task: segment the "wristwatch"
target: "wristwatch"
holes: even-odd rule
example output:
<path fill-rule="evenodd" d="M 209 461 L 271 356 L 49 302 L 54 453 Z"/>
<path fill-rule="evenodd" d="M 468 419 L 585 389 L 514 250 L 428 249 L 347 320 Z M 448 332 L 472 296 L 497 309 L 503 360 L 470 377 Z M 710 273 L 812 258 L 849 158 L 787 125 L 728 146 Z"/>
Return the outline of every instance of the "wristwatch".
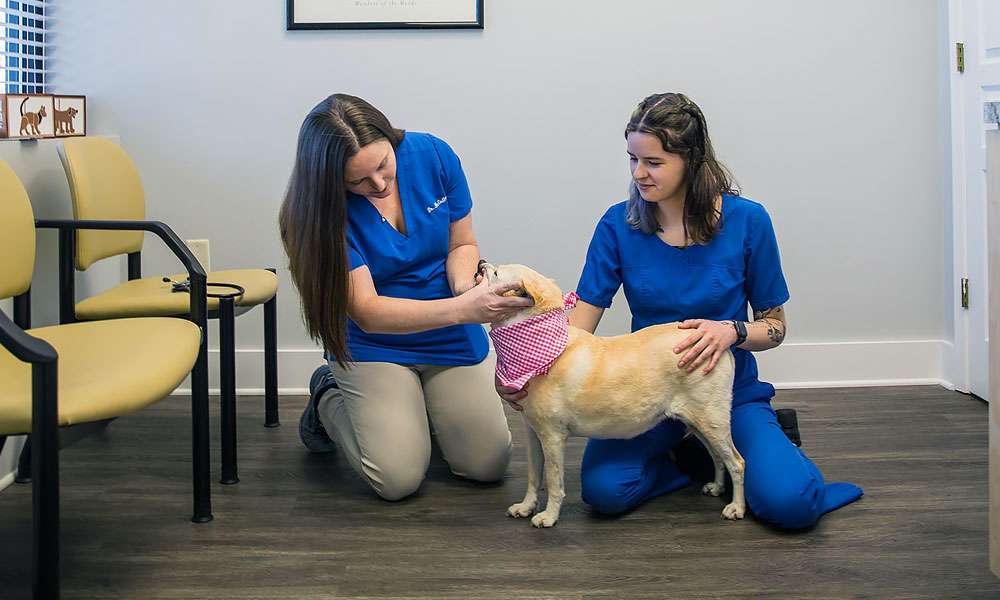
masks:
<path fill-rule="evenodd" d="M 477 278 L 482 271 L 484 265 L 489 263 L 484 259 L 480 259 L 477 264 L 476 271 L 473 276 L 473 283 L 476 284 L 477 282 Z"/>
<path fill-rule="evenodd" d="M 746 323 L 742 321 L 736 320 L 732 320 L 731 322 L 736 332 L 737 336 L 736 341 L 732 344 L 731 348 L 735 348 L 744 342 L 747 338 L 748 333 L 747 332 Z"/>

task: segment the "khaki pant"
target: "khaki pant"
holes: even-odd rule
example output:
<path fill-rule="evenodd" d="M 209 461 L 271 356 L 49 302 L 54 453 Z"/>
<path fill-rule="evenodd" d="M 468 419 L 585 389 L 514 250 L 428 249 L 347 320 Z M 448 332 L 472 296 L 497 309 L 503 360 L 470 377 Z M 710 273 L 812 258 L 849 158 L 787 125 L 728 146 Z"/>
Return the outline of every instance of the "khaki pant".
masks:
<path fill-rule="evenodd" d="M 382 362 L 353 362 L 346 370 L 333 361 L 329 365 L 340 388 L 327 391 L 318 402 L 318 414 L 325 429 L 337 442 L 349 463 L 383 499 L 398 500 L 415 492 L 423 481 L 430 459 L 432 429 L 443 456 L 455 475 L 478 481 L 498 481 L 504 476 L 511 454 L 511 436 L 503 409 L 494 387 L 495 358 L 491 353 L 483 362 L 470 366 L 401 365 Z"/>

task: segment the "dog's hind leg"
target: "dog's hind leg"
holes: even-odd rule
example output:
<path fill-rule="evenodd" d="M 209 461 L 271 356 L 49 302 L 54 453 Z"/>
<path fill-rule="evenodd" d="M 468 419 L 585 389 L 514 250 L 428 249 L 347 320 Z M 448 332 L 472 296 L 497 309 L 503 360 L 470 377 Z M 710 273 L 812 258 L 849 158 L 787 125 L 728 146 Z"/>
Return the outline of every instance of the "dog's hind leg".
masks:
<path fill-rule="evenodd" d="M 727 519 L 740 519 L 744 517 L 746 509 L 744 493 L 744 480 L 745 462 L 732 441 L 731 424 L 731 397 L 727 386 L 725 394 L 707 394 L 696 403 L 693 398 L 682 398 L 677 404 L 679 410 L 674 416 L 685 422 L 696 434 L 708 450 L 715 464 L 715 480 L 706 486 L 703 491 L 711 494 L 714 490 L 721 494 L 724 489 L 724 475 L 720 466 L 720 461 L 729 472 L 733 483 L 733 501 L 723 509 L 722 516 Z"/>
<path fill-rule="evenodd" d="M 702 493 L 716 497 L 720 496 L 725 490 L 724 476 L 725 470 L 725 465 L 713 448 L 706 440 L 700 431 L 689 425 L 690 430 L 706 449 L 712 459 L 714 467 L 714 480 L 703 485 Z"/>
<path fill-rule="evenodd" d="M 527 457 L 528 469 L 528 487 L 523 501 L 512 505 L 507 510 L 508 515 L 516 518 L 530 516 L 534 511 L 537 505 L 538 493 L 541 481 L 542 470 L 544 461 L 542 447 L 536 434 L 528 422 L 527 418 L 523 418 L 528 441 Z"/>
<path fill-rule="evenodd" d="M 733 485 L 733 491 L 732 502 L 723 509 L 722 516 L 727 519 L 735 520 L 744 518 L 746 510 L 744 491 L 744 483 L 745 461 L 735 447 L 733 442 L 728 418 L 724 426 L 710 427 L 701 432 L 712 451 L 719 456 L 729 472 Z"/>
<path fill-rule="evenodd" d="M 558 519 L 565 494 L 564 487 L 564 448 L 567 436 L 565 431 L 550 431 L 537 432 L 544 456 L 544 471 L 548 496 L 545 510 L 532 518 L 532 524 L 536 527 L 552 527 Z"/>

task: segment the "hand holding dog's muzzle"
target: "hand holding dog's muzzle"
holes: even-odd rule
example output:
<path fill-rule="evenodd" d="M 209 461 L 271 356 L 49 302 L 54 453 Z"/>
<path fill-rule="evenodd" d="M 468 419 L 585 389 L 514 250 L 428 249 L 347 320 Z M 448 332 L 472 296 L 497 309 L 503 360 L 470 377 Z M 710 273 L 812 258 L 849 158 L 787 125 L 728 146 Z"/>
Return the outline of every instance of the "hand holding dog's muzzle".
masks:
<path fill-rule="evenodd" d="M 509 282 L 492 284 L 485 278 L 476 286 L 461 297 L 467 299 L 468 315 L 464 322 L 487 323 L 494 323 L 510 316 L 519 311 L 534 305 L 533 299 L 516 295 L 512 296 L 504 296 L 508 292 L 523 289 L 521 282 Z"/>

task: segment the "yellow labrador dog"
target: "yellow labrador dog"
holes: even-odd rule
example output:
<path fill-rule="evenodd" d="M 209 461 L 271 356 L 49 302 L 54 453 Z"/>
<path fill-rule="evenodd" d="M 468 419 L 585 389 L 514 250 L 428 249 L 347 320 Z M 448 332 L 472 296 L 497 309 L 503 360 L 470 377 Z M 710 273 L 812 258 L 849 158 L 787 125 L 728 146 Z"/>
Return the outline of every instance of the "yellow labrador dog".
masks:
<path fill-rule="evenodd" d="M 567 345 L 545 374 L 534 376 L 522 402 L 530 446 L 528 488 L 523 501 L 508 507 L 510 517 L 527 517 L 536 510 L 544 458 L 544 470 L 549 499 L 544 511 L 534 515 L 531 523 L 537 527 L 551 527 L 557 522 L 564 496 L 564 447 L 567 436 L 624 439 L 644 433 L 668 417 L 684 422 L 709 450 L 715 465 L 715 480 L 705 485 L 702 492 L 718 497 L 724 490 L 724 465 L 733 481 L 733 499 L 721 512 L 725 519 L 742 519 L 745 513 L 744 483 L 744 461 L 732 442 L 730 422 L 734 365 L 733 355 L 728 351 L 708 375 L 700 369 L 689 373 L 680 368 L 673 347 L 690 334 L 673 323 L 649 327 L 628 335 L 602 338 L 569 326 Z M 563 294 L 555 282 L 522 265 L 484 265 L 480 273 L 492 283 L 521 282 L 524 291 L 513 291 L 533 297 L 534 305 L 492 325 L 494 329 L 521 322 L 546 312 L 563 309 Z"/>

